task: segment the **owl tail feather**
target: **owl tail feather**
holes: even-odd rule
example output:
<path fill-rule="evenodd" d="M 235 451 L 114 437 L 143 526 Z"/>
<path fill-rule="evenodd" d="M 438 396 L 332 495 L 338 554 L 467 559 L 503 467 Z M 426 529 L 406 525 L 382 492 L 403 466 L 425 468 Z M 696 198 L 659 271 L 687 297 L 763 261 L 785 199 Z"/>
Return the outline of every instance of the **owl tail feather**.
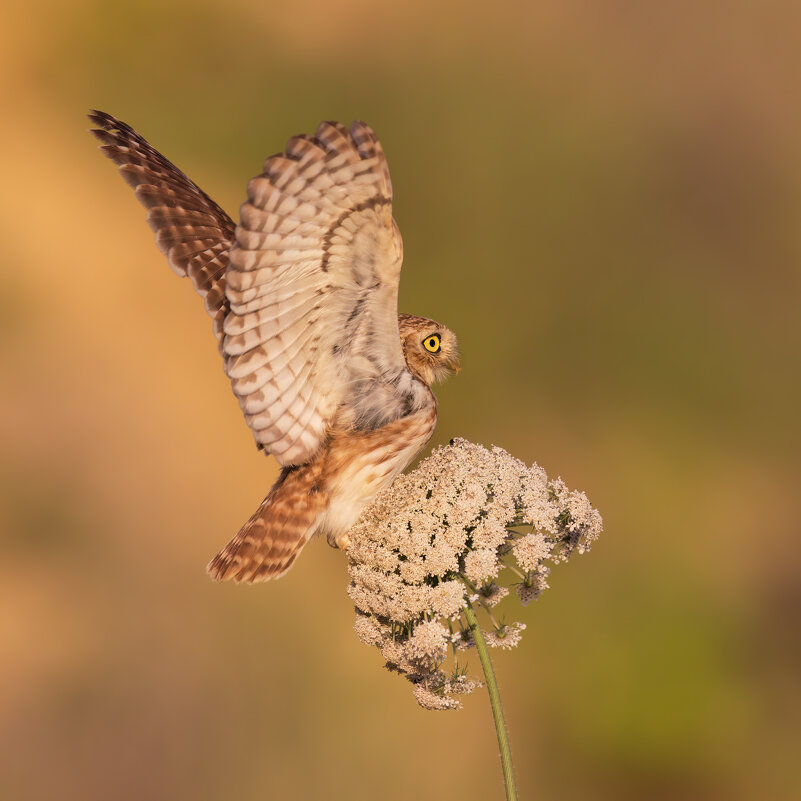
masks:
<path fill-rule="evenodd" d="M 284 468 L 277 481 L 256 511 L 235 536 L 207 565 L 207 571 L 216 582 L 231 579 L 236 582 L 253 583 L 278 578 L 285 574 L 316 529 L 320 516 L 325 509 L 326 497 L 319 487 L 319 466 L 313 462 L 304 466 Z"/>

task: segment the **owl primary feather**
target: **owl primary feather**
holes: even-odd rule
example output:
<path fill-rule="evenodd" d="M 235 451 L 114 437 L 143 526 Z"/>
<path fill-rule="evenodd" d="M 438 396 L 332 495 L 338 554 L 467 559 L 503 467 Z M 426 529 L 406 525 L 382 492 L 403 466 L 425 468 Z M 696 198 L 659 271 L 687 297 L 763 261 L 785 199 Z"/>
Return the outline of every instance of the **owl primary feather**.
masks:
<path fill-rule="evenodd" d="M 158 246 L 179 275 L 188 277 L 206 303 L 226 373 L 259 448 L 273 455 L 282 466 L 281 474 L 254 514 L 207 566 L 213 579 L 252 582 L 278 578 L 286 572 L 310 537 L 319 533 L 341 547 L 363 507 L 415 458 L 434 432 L 437 407 L 430 385 L 460 368 L 455 334 L 433 320 L 397 313 L 397 302 L 403 243 L 392 215 L 392 189 L 384 150 L 367 124 L 322 122 L 314 135 L 290 138 L 284 152 L 267 158 L 262 174 L 251 180 L 238 225 L 203 191 L 124 122 L 97 110 L 89 115 L 102 150 L 114 161 L 144 207 Z"/>

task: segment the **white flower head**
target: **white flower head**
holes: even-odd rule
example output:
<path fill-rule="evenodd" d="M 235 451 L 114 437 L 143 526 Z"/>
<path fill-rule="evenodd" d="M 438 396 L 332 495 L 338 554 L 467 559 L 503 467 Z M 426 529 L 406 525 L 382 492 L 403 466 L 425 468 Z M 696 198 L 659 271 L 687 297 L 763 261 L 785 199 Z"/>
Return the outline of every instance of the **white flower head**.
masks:
<path fill-rule="evenodd" d="M 472 583 L 482 583 L 490 580 L 496 578 L 501 567 L 496 551 L 497 549 L 482 548 L 468 552 L 464 557 L 464 574 Z"/>
<path fill-rule="evenodd" d="M 525 571 L 537 571 L 543 561 L 549 557 L 552 549 L 552 543 L 548 542 L 544 534 L 536 532 L 519 537 L 512 545 L 512 552 L 520 568 Z"/>
<path fill-rule="evenodd" d="M 453 709 L 461 705 L 452 696 L 472 691 L 478 684 L 457 672 L 450 676 L 442 669 L 450 647 L 454 653 L 475 644 L 461 616 L 468 603 L 483 608 L 494 626 L 484 635 L 489 645 L 506 649 L 516 646 L 525 627 L 522 623 L 497 624 L 491 610 L 506 597 L 512 584 L 523 606 L 538 596 L 548 586 L 549 564 L 567 560 L 574 551 L 585 552 L 600 534 L 603 521 L 582 492 L 571 492 L 561 480 L 551 481 L 538 465 L 527 466 L 498 447 L 489 450 L 459 438 L 435 451 L 412 472 L 401 476 L 369 505 L 351 530 L 348 551 L 350 582 L 348 591 L 357 609 L 356 633 L 364 643 L 378 647 L 392 670 L 402 673 L 412 682 L 417 701 L 427 709 Z"/>
<path fill-rule="evenodd" d="M 479 593 L 480 598 L 482 603 L 491 608 L 499 604 L 509 593 L 509 588 L 493 582 L 482 587 Z"/>
<path fill-rule="evenodd" d="M 517 622 L 512 624 L 500 626 L 497 630 L 484 632 L 485 639 L 490 647 L 496 647 L 506 650 L 510 650 L 518 645 L 522 637 L 522 631 L 526 628 L 525 624 Z"/>
<path fill-rule="evenodd" d="M 444 661 L 447 654 L 447 646 L 449 642 L 448 632 L 438 621 L 424 621 L 416 626 L 407 643 L 408 652 L 416 659 L 436 665 Z"/>

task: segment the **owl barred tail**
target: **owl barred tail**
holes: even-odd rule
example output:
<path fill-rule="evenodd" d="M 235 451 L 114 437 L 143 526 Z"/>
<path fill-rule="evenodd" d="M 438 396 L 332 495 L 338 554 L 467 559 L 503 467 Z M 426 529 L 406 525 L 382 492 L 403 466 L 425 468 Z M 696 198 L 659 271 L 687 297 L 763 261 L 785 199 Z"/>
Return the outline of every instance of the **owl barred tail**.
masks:
<path fill-rule="evenodd" d="M 318 520 L 328 504 L 327 494 L 319 490 L 321 471 L 320 462 L 316 461 L 303 466 L 284 468 L 277 481 L 256 511 L 235 536 L 208 564 L 207 571 L 216 581 L 232 579 L 236 582 L 252 583 L 279 578 L 288 570 L 316 529 Z"/>

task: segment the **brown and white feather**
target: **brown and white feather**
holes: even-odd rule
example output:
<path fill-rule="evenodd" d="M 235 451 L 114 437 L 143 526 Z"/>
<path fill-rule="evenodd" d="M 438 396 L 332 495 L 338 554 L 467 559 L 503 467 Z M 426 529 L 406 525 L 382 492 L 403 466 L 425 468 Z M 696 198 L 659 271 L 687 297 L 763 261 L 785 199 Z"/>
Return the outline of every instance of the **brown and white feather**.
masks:
<path fill-rule="evenodd" d="M 263 174 L 251 180 L 231 254 L 226 291 L 229 307 L 224 323 L 226 370 L 257 442 L 283 465 L 303 464 L 322 447 L 343 403 L 353 405 L 370 426 L 397 418 L 398 391 L 375 395 L 408 372 L 400 345 L 397 318 L 397 294 L 402 255 L 401 239 L 391 213 L 392 188 L 384 154 L 371 129 L 360 122 L 350 127 L 322 122 L 314 137 L 298 136 L 289 140 L 285 152 L 266 159 Z"/>
<path fill-rule="evenodd" d="M 197 292 L 204 298 L 207 311 L 213 318 L 215 335 L 221 341 L 223 320 L 227 309 L 225 294 L 225 277 L 235 230 L 235 223 L 209 196 L 127 124 L 104 112 L 94 111 L 89 114 L 90 120 L 99 127 L 91 131 L 102 144 L 101 149 L 118 167 L 121 174 L 147 209 L 147 220 L 156 235 L 156 242 L 176 274 L 189 278 Z"/>

